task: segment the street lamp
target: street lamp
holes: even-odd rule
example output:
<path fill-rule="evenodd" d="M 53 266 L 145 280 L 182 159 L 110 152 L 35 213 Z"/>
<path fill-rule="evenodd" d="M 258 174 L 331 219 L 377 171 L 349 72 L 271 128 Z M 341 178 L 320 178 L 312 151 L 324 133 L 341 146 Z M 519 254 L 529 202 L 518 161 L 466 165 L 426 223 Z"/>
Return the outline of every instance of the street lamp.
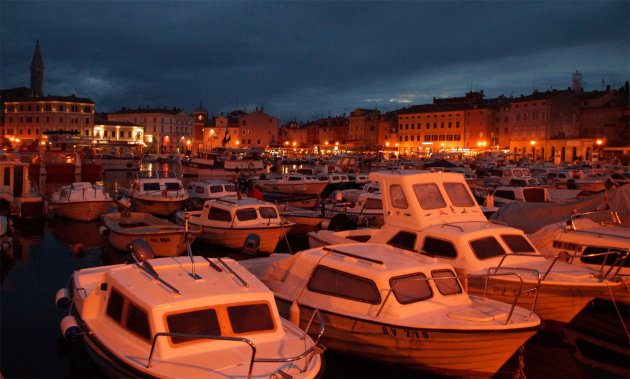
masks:
<path fill-rule="evenodd" d="M 531 146 L 532 145 L 535 145 L 537 143 L 535 142 L 537 141 L 534 140 L 530 141 Z"/>

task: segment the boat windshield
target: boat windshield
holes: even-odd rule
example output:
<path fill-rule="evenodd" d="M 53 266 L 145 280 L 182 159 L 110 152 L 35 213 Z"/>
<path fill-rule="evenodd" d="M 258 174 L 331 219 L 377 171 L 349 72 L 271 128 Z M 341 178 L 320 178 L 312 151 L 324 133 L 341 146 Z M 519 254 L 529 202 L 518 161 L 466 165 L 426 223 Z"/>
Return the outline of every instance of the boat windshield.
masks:
<path fill-rule="evenodd" d="M 260 217 L 264 219 L 277 218 L 277 213 L 274 207 L 260 207 L 259 209 Z"/>
<path fill-rule="evenodd" d="M 166 182 L 165 185 L 167 190 L 172 190 L 176 191 L 180 189 L 181 189 L 181 184 L 177 182 Z"/>
<path fill-rule="evenodd" d="M 458 294 L 462 293 L 462 289 L 457 279 L 455 274 L 450 270 L 436 270 L 431 272 L 434 278 L 446 278 L 444 279 L 435 280 L 435 284 L 438 289 L 442 295 L 447 295 Z"/>
<path fill-rule="evenodd" d="M 255 208 L 244 208 L 236 211 L 236 216 L 239 221 L 245 221 L 254 220 L 258 218 Z"/>
<path fill-rule="evenodd" d="M 535 249 L 525 237 L 520 235 L 501 235 L 502 239 L 514 253 L 535 253 L 536 251 Z"/>
<path fill-rule="evenodd" d="M 392 278 L 390 280 L 390 285 L 396 298 L 400 304 L 408 304 L 432 298 L 433 294 L 425 275 L 421 273 L 416 273 L 414 274 Z"/>
<path fill-rule="evenodd" d="M 425 184 L 417 184 L 413 185 L 413 188 L 420 205 L 423 209 L 433 209 L 442 208 L 446 206 L 445 200 L 439 190 L 438 186 L 434 183 L 427 183 Z"/>
<path fill-rule="evenodd" d="M 444 188 L 446 191 L 449 198 L 454 206 L 467 207 L 474 206 L 475 202 L 468 192 L 465 183 L 444 183 Z"/>
<path fill-rule="evenodd" d="M 206 335 L 221 336 L 221 330 L 216 310 L 212 309 L 202 309 L 183 313 L 173 314 L 166 316 L 166 321 L 169 333 L 180 333 Z M 185 337 L 176 337 L 172 336 L 170 341 L 174 344 L 178 344 L 195 340 L 195 338 Z"/>
<path fill-rule="evenodd" d="M 471 247 L 476 257 L 481 260 L 493 258 L 505 255 L 506 253 L 502 246 L 499 243 L 493 236 L 489 236 L 481 239 L 470 241 Z"/>

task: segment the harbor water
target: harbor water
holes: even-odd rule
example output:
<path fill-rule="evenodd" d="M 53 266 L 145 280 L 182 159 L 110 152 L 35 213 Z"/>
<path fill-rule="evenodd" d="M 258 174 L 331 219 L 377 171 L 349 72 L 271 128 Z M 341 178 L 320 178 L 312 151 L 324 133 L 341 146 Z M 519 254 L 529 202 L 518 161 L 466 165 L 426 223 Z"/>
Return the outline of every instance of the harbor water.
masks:
<path fill-rule="evenodd" d="M 55 307 L 54 298 L 57 290 L 67 285 L 74 269 L 123 263 L 127 253 L 114 249 L 99 232 L 100 221 L 82 222 L 50 217 L 35 221 L 16 220 L 14 226 L 17 232 L 13 253 L 1 257 L 2 288 L 0 294 L 1 317 L 0 372 L 5 378 L 35 378 L 102 377 L 103 375 L 79 346 L 62 338 L 58 322 L 68 312 Z M 539 332 L 516 353 L 494 377 L 499 378 L 525 377 L 534 378 L 601 378 L 630 376 L 629 342 L 619 317 L 628 325 L 629 311 L 621 305 L 595 301 L 584 310 L 570 324 L 559 330 L 544 330 Z M 326 350 L 324 378 L 354 377 L 435 377 L 436 375 Z M 240 252 L 208 245 L 196 240 L 192 247 L 193 253 L 210 257 L 228 256 L 238 260 L 244 258 Z M 127 185 L 134 172 L 115 171 L 94 179 L 112 193 L 121 185 Z M 282 252 L 295 252 L 307 247 L 306 236 L 291 234 L 277 246 Z M 40 182 L 41 193 L 47 195 L 73 180 L 53 182 L 44 178 Z M 162 166 L 158 169 L 171 169 L 171 166 Z"/>

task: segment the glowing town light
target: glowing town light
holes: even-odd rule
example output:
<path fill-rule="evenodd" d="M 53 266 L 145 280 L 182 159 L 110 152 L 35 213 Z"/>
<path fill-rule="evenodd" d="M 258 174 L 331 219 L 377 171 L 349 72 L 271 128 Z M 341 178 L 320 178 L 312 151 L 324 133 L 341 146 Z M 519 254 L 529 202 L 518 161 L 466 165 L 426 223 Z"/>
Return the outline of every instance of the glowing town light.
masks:
<path fill-rule="evenodd" d="M 291 144 L 294 146 L 296 146 L 296 142 L 295 141 Z"/>
<path fill-rule="evenodd" d="M 335 145 L 338 146 L 339 144 L 339 142 L 336 142 Z"/>
<path fill-rule="evenodd" d="M 390 146 L 390 142 L 386 142 L 386 146 L 389 147 Z"/>
<path fill-rule="evenodd" d="M 329 143 L 328 141 L 325 141 L 325 142 L 326 147 Z"/>
<path fill-rule="evenodd" d="M 597 139 L 596 142 L 597 145 L 601 146 L 603 144 L 603 140 L 599 139 Z"/>
<path fill-rule="evenodd" d="M 285 141 L 285 145 L 289 145 L 289 141 Z"/>
<path fill-rule="evenodd" d="M 535 142 L 537 141 L 534 140 L 530 141 L 531 146 L 532 145 L 535 145 L 537 143 Z"/>

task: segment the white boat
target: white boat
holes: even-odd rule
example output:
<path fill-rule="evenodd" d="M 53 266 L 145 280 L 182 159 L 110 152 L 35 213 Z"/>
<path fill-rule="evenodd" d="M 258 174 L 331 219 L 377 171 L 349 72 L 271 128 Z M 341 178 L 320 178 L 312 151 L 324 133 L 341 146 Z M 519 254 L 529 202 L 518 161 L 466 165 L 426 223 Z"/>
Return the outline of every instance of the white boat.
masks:
<path fill-rule="evenodd" d="M 156 256 L 177 256 L 182 254 L 186 251 L 188 243 L 192 244 L 200 232 L 200 229 L 194 228 L 188 230 L 184 227 L 147 213 L 129 212 L 116 212 L 102 215 L 103 226 L 101 228 L 102 233 L 106 235 L 111 245 L 120 250 L 126 252 L 130 243 L 138 238 L 143 238 L 150 246 Z"/>
<path fill-rule="evenodd" d="M 430 370 L 443 375 L 490 377 L 541 327 L 541 319 L 529 310 L 487 299 L 468 295 L 462 287 L 451 265 L 428 257 L 419 257 L 412 253 L 383 244 L 354 244 L 325 247 L 298 252 L 294 255 L 275 254 L 270 257 L 245 260 L 239 262 L 256 275 L 274 292 L 280 313 L 303 327 L 307 326 L 316 310 L 327 327 L 321 341 L 330 349 L 417 369 Z"/>
<path fill-rule="evenodd" d="M 544 257 L 531 243 L 522 230 L 488 222 L 461 174 L 404 171 L 399 173 L 373 173 L 370 180 L 380 181 L 383 200 L 385 225 L 379 229 L 364 229 L 335 232 L 324 230 L 309 233 L 310 247 L 361 241 L 376 243 L 385 243 L 431 256 L 452 264 L 460 274 L 481 275 L 488 273 L 517 272 L 523 277 L 525 288 L 540 288 L 538 296 L 520 296 L 518 305 L 528 308 L 535 307 L 536 313 L 546 320 L 567 323 L 589 302 L 610 288 L 618 287 L 620 283 L 606 279 L 595 270 Z M 519 281 L 506 277 L 491 278 L 488 285 L 489 297 L 495 300 L 510 302 L 514 293 L 519 287 Z M 467 285 L 471 294 L 479 294 L 484 292 L 484 280 L 470 278 Z"/>
<path fill-rule="evenodd" d="M 500 207 L 507 204 L 515 202 L 551 202 L 551 198 L 547 189 L 543 187 L 521 186 L 498 186 L 491 194 L 493 202 L 493 205 L 487 204 L 485 205 Z"/>
<path fill-rule="evenodd" d="M 181 180 L 177 178 L 176 174 L 171 171 L 140 171 L 136 173 L 136 178 L 130 182 L 130 188 L 120 188 L 119 192 L 130 199 L 132 205 L 135 211 L 143 213 L 150 213 L 158 215 L 170 215 L 182 207 L 189 198 L 189 194 L 183 187 Z"/>
<path fill-rule="evenodd" d="M 198 238 L 212 244 L 235 249 L 243 249 L 250 235 L 255 235 L 257 240 L 257 250 L 266 253 L 273 253 L 278 243 L 294 224 L 282 219 L 275 205 L 255 198 L 225 198 L 206 201 L 202 209 L 198 211 L 184 212 L 180 211 L 176 213 L 177 222 L 181 224 L 185 222 L 184 213 L 190 213 L 189 225 L 200 228 L 201 232 Z"/>
<path fill-rule="evenodd" d="M 44 214 L 44 200 L 41 194 L 32 187 L 29 177 L 29 163 L 22 162 L 18 156 L 7 153 L 0 153 L 0 170 L 2 171 L 4 180 L 0 181 L 0 200 L 7 201 L 9 208 L 9 214 L 21 218 L 41 218 Z"/>
<path fill-rule="evenodd" d="M 613 211 L 595 211 L 572 215 L 566 222 L 550 224 L 529 235 L 532 242 L 543 255 L 554 256 L 566 256 L 562 258 L 573 264 L 586 266 L 598 271 L 604 276 L 614 281 L 621 282 L 622 285 L 603 292 L 599 297 L 606 300 L 630 304 L 630 228 L 620 223 L 618 215 Z"/>
<path fill-rule="evenodd" d="M 49 200 L 49 209 L 54 211 L 55 216 L 67 218 L 80 221 L 92 221 L 99 218 L 103 214 L 107 212 L 114 204 L 110 194 L 104 192 L 102 186 L 88 182 L 76 182 L 69 185 L 62 186 L 59 191 L 52 193 Z"/>
<path fill-rule="evenodd" d="M 204 181 L 195 181 L 189 184 L 188 191 L 191 198 L 196 198 L 205 201 L 207 200 L 228 197 L 237 197 L 237 190 L 234 183 L 220 180 L 206 180 Z"/>
<path fill-rule="evenodd" d="M 262 174 L 255 182 L 255 186 L 264 192 L 270 192 L 287 194 L 306 195 L 320 195 L 324 189 L 328 184 L 328 180 L 321 180 L 313 176 L 309 176 L 298 173 L 289 173 L 284 175 Z"/>
<path fill-rule="evenodd" d="M 301 329 L 279 316 L 272 292 L 255 277 L 232 259 L 185 256 L 153 259 L 145 243 L 134 242 L 133 253 L 150 258 L 145 260 L 138 258 L 134 263 L 103 266 L 77 270 L 72 275 L 70 288 L 59 289 L 55 300 L 59 306 L 73 302 L 71 314 L 61 319 L 61 330 L 65 337 L 80 343 L 108 377 L 198 378 L 205 377 L 240 378 L 301 378 L 308 379 L 318 377 L 323 369 L 323 349 Z"/>
<path fill-rule="evenodd" d="M 362 187 L 361 189 L 346 189 L 337 191 L 337 193 L 341 194 L 342 199 L 348 201 L 352 202 L 356 201 L 359 196 L 363 193 L 369 193 L 380 194 L 380 184 L 372 181 L 367 181 Z M 338 195 L 334 194 L 333 197 Z"/>
<path fill-rule="evenodd" d="M 259 175 L 263 173 L 265 168 L 262 160 L 257 155 L 258 151 L 251 149 L 224 149 L 220 151 L 200 151 L 197 155 L 181 159 L 182 174 L 185 176 L 197 176 L 220 180 L 232 180 L 238 177 L 245 176 Z M 235 154 L 230 156 L 229 154 Z"/>

